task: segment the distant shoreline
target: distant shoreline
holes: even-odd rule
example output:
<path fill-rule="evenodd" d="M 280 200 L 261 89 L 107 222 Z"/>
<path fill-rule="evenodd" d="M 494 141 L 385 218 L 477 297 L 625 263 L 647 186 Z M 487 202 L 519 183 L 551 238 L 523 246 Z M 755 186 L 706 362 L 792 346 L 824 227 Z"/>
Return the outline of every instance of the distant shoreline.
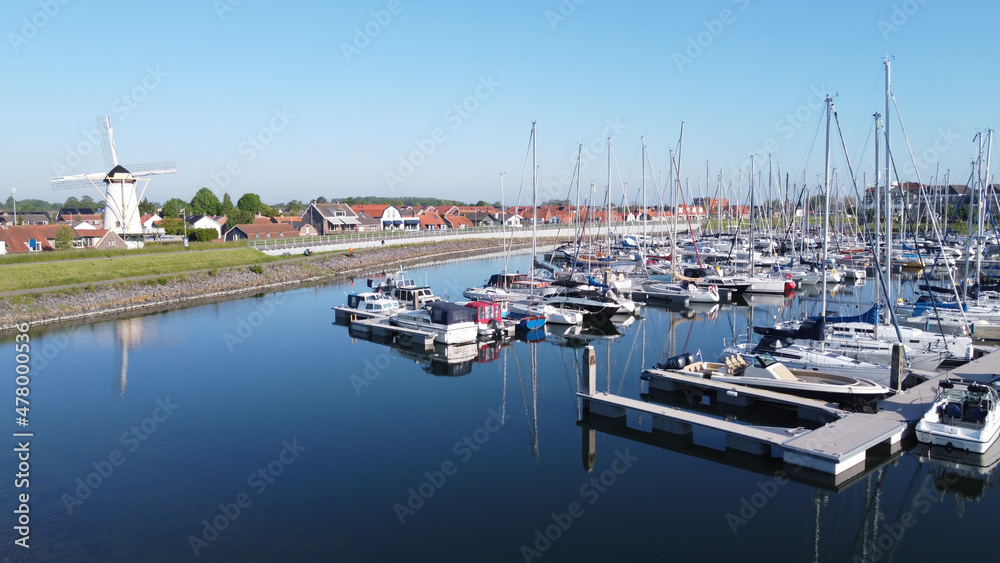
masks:
<path fill-rule="evenodd" d="M 0 333 L 12 330 L 14 326 L 26 322 L 34 326 L 86 322 L 117 316 L 128 316 L 138 313 L 151 313 L 244 297 L 249 295 L 373 274 L 402 267 L 423 266 L 457 259 L 497 254 L 497 240 L 464 240 L 359 250 L 353 253 L 321 254 L 302 261 L 261 264 L 263 273 L 255 273 L 248 267 L 238 267 L 212 272 L 181 273 L 142 280 L 127 280 L 119 283 L 96 286 L 85 284 L 52 292 L 31 293 L 0 297 Z M 514 247 L 521 250 L 529 245 L 519 244 Z"/>

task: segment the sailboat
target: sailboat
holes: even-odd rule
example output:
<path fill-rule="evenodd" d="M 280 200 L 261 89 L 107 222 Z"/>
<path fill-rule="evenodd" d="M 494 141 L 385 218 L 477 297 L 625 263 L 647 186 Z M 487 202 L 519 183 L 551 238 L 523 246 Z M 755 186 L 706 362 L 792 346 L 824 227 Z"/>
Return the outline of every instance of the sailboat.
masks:
<path fill-rule="evenodd" d="M 513 301 L 510 306 L 510 317 L 517 321 L 517 328 L 521 330 L 534 331 L 542 330 L 546 322 L 546 317 L 541 311 L 537 310 L 534 298 L 535 284 L 535 272 L 532 266 L 529 273 L 528 293 L 528 301 Z M 536 123 L 532 122 L 530 141 L 532 149 L 532 234 L 531 260 L 533 264 L 537 251 L 537 176 L 536 153 Z"/>

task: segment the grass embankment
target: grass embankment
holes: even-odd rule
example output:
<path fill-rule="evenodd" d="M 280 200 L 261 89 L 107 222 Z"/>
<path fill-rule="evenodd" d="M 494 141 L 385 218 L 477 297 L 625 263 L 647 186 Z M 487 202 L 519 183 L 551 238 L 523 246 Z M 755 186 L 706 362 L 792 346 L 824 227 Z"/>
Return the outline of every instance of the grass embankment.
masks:
<path fill-rule="evenodd" d="M 88 259 L 102 257 L 133 256 L 139 255 L 204 250 L 213 250 L 227 248 L 247 248 L 246 240 L 241 241 L 221 242 L 190 242 L 190 248 L 185 248 L 182 243 L 146 243 L 142 249 L 103 249 L 99 250 L 89 249 L 85 250 L 77 249 L 11 254 L 0 256 L 0 265 L 42 262 L 51 261 Z"/>
<path fill-rule="evenodd" d="M 170 252 L 136 255 L 120 255 L 89 260 L 11 264 L 0 267 L 0 292 L 14 291 L 149 276 L 175 274 L 201 270 L 258 264 L 281 259 L 268 256 L 255 250 L 244 247 L 210 252 Z"/>

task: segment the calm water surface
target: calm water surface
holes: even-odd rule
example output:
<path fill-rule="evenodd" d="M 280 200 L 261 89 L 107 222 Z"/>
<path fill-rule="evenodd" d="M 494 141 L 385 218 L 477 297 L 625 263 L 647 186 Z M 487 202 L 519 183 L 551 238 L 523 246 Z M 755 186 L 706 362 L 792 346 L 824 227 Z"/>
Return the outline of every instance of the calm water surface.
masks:
<path fill-rule="evenodd" d="M 345 302 L 345 292 L 364 287 L 358 283 L 315 287 L 88 326 L 31 329 L 30 489 L 16 489 L 14 386 L 14 341 L 3 340 L 4 392 L 8 399 L 3 515 L 7 556 L 14 561 L 712 561 L 754 560 L 825 561 L 945 559 L 954 555 L 956 542 L 985 535 L 1000 522 L 992 470 L 956 470 L 907 450 L 870 461 L 868 472 L 839 484 L 770 462 L 677 443 L 650 442 L 648 418 L 630 420 L 631 430 L 578 423 L 577 383 L 583 343 L 596 346 L 600 389 L 641 399 L 640 369 L 675 353 L 700 350 L 708 360 L 717 357 L 725 340 L 746 335 L 750 310 L 757 323 L 820 310 L 819 297 L 769 298 L 751 308 L 733 305 L 683 312 L 651 307 L 616 335 L 548 336 L 540 342 L 515 341 L 499 349 L 457 350 L 467 361 L 447 363 L 354 336 L 335 322 L 331 306 Z M 500 259 L 453 262 L 410 272 L 452 298 L 503 266 Z M 30 492 L 30 550 L 13 545 L 15 493 Z M 874 282 L 832 295 L 830 308 L 846 312 L 869 306 Z"/>

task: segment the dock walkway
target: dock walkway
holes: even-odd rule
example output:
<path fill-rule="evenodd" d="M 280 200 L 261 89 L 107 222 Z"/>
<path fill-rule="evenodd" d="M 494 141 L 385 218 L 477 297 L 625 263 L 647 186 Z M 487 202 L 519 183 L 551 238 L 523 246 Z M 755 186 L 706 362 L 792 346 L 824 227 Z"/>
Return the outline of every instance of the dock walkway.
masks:
<path fill-rule="evenodd" d="M 647 370 L 642 373 L 650 382 L 650 388 L 672 391 L 691 386 L 716 395 L 718 401 L 747 406 L 757 401 L 775 402 L 796 407 L 801 418 L 823 421 L 821 416 L 837 418 L 819 428 L 807 431 L 745 425 L 678 408 L 596 392 L 596 363 L 593 347 L 589 346 L 584 351 L 583 374 L 584 390 L 577 395 L 583 402 L 583 412 L 612 419 L 626 419 L 628 411 L 652 414 L 654 430 L 679 435 L 691 435 L 694 443 L 720 450 L 734 450 L 782 458 L 785 463 L 840 477 L 863 470 L 869 450 L 880 445 L 898 449 L 903 438 L 909 435 L 937 394 L 939 382 L 948 377 L 988 382 L 1000 375 L 1000 350 L 945 373 L 937 375 L 918 385 L 879 402 L 879 413 L 846 413 L 824 402 L 659 370 Z"/>

